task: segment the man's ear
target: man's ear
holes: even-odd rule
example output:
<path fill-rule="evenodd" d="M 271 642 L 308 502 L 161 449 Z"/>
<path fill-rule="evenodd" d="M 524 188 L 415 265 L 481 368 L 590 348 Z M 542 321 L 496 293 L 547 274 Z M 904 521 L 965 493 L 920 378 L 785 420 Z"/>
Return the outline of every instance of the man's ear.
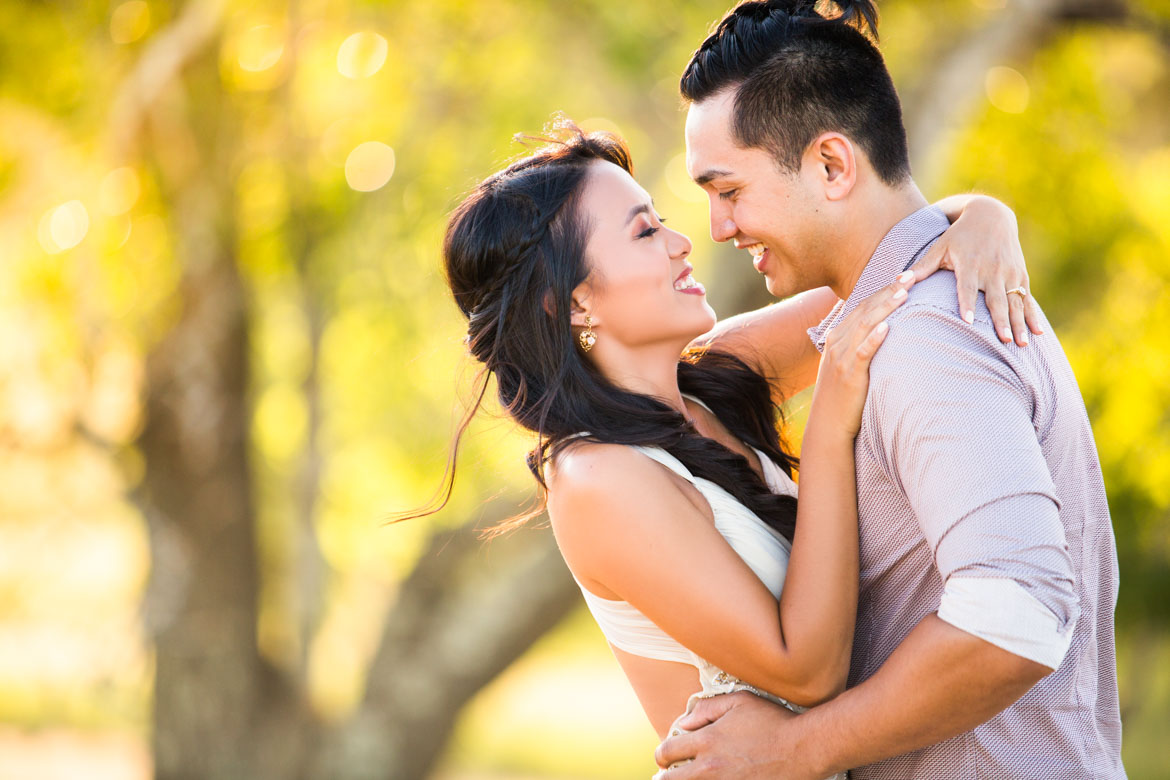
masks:
<path fill-rule="evenodd" d="M 805 152 L 803 166 L 814 175 L 827 200 L 835 201 L 843 199 L 848 196 L 856 184 L 858 171 L 858 162 L 855 145 L 845 136 L 836 132 L 826 132 L 814 139 Z"/>

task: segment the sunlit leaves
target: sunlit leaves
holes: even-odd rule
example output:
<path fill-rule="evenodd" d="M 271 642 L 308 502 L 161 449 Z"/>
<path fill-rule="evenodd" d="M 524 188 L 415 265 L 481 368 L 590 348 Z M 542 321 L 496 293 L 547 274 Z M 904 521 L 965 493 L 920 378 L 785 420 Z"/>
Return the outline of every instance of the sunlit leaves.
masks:
<path fill-rule="evenodd" d="M 443 285 L 439 257 L 446 214 L 473 183 L 521 151 L 512 134 L 538 131 L 556 110 L 589 128 L 619 128 L 632 144 L 641 180 L 674 226 L 688 233 L 718 297 L 732 258 L 707 241 L 707 205 L 685 171 L 676 79 L 693 48 L 730 1 L 655 5 L 594 0 L 565 4 L 437 0 L 425 3 L 297 5 L 234 4 L 207 54 L 219 68 L 205 81 L 176 83 L 161 93 L 143 129 L 196 184 L 222 198 L 222 224 L 201 226 L 234 254 L 250 292 L 251 437 L 264 588 L 260 636 L 267 652 L 288 662 L 302 649 L 292 595 L 298 574 L 298 516 L 307 511 L 328 567 L 324 625 L 311 646 L 311 684 L 326 711 L 342 715 L 358 693 L 379 615 L 434 528 L 473 518 L 500 491 L 520 505 L 533 486 L 522 459 L 529 442 L 491 404 L 467 440 L 452 505 L 436 517 L 383 528 L 386 514 L 423 504 L 438 485 L 459 397 L 475 368 L 460 342 L 466 327 Z M 107 157 L 106 134 L 114 86 L 183 7 L 131 0 L 61 10 L 51 3 L 0 4 L 4 59 L 0 176 L 0 596 L 28 611 L 76 608 L 67 622 L 101 616 L 128 627 L 148 564 L 141 518 L 121 500 L 143 465 L 129 444 L 142 424 L 147 349 L 166 335 L 185 255 L 175 237 L 186 215 L 174 193 L 157 192 L 157 160 Z M 1117 33 L 1086 26 L 1051 38 L 1035 61 L 1004 62 L 977 77 L 987 109 L 951 143 L 946 190 L 984 189 L 1007 200 L 1020 216 L 1035 289 L 1070 354 L 1092 417 L 1123 551 L 1162 565 L 1170 500 L 1170 425 L 1167 421 L 1170 224 L 1170 160 L 1165 49 L 1140 27 Z M 938 52 L 1002 9 L 1001 0 L 884 3 L 883 42 L 899 87 L 913 88 Z M 135 641 L 88 646 L 71 631 L 32 629 L 14 638 L 25 647 L 20 658 L 0 653 L 0 694 L 16 676 L 117 668 L 125 678 L 146 679 Z M 107 541 L 62 546 L 59 558 L 79 576 L 45 577 L 27 526 L 59 521 L 63 538 L 92 522 Z M 216 141 L 212 158 L 194 143 L 192 126 Z M 315 465 L 321 471 L 320 495 L 301 496 Z M 63 646 L 65 660 L 37 666 L 38 655 Z M 77 455 L 78 437 L 111 448 Z"/>

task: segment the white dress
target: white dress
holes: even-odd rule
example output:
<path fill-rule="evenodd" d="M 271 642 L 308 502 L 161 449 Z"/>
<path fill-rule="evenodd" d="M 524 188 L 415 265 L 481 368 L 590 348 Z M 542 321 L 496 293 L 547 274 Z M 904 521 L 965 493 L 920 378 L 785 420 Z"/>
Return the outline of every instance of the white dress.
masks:
<path fill-rule="evenodd" d="M 587 606 L 610 644 L 631 654 L 652 659 L 685 663 L 697 667 L 703 690 L 691 697 L 687 707 L 688 713 L 697 699 L 744 690 L 751 692 L 798 713 L 806 709 L 741 681 L 685 648 L 627 602 L 602 598 L 592 593 L 578 581 Z M 790 542 L 716 483 L 693 475 L 679 460 L 661 448 L 632 446 L 638 451 L 661 464 L 693 484 L 710 504 L 715 528 L 778 600 L 783 586 L 791 549 Z M 753 448 L 760 462 L 767 485 L 774 493 L 797 496 L 797 485 L 773 460 L 760 450 Z M 707 408 L 697 398 L 685 397 Z M 830 780 L 844 780 L 846 773 Z M 676 726 L 671 733 L 680 733 Z"/>

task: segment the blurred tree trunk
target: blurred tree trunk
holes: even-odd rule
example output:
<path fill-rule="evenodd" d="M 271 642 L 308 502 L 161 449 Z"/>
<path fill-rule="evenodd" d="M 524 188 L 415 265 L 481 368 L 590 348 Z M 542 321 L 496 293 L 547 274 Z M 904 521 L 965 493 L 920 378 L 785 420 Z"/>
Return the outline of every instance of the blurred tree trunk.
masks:
<path fill-rule="evenodd" d="M 115 103 L 113 136 L 123 154 L 139 153 L 154 166 L 172 217 L 175 252 L 182 266 L 176 323 L 147 357 L 146 422 L 138 444 L 145 458 L 145 475 L 135 497 L 149 527 L 152 567 L 145 603 L 145 621 L 155 645 L 153 753 L 158 778 L 246 778 L 291 777 L 299 761 L 297 749 L 310 744 L 304 707 L 280 674 L 258 652 L 256 627 L 259 584 L 248 451 L 249 312 L 235 257 L 233 178 L 240 127 L 220 86 L 215 41 L 222 3 L 191 3 L 173 26 L 156 37 Z"/>

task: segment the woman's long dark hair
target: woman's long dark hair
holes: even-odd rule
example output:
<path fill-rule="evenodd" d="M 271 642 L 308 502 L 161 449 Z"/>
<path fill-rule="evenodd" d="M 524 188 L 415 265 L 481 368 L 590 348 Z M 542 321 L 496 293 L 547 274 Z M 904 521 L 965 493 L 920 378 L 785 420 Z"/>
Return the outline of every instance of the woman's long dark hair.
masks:
<path fill-rule="evenodd" d="M 443 250 L 447 278 L 456 303 L 468 319 L 467 343 L 471 354 L 484 366 L 477 378 L 475 398 L 453 439 L 444 486 L 432 508 L 411 515 L 430 514 L 444 507 L 451 495 L 458 444 L 486 394 L 490 374 L 496 378 L 500 403 L 517 422 L 538 435 L 527 462 L 542 491 L 538 507 L 491 530 L 489 534 L 519 525 L 545 508 L 544 464 L 577 440 L 659 447 L 676 457 L 696 476 L 716 483 L 791 541 L 795 524 L 795 498 L 772 493 L 743 456 L 698 433 L 682 414 L 656 398 L 624 390 L 607 380 L 582 353 L 570 323 L 571 292 L 590 275 L 584 254 L 590 226 L 578 205 L 590 165 L 601 160 L 633 172 L 629 151 L 620 139 L 609 133 L 585 133 L 564 121 L 554 125 L 545 146 L 482 182 L 457 208 L 450 219 Z M 797 461 L 782 448 L 776 427 L 780 419 L 767 380 L 737 357 L 716 351 L 694 349 L 679 357 L 679 389 L 702 400 L 734 436 L 766 453 L 790 475 Z"/>

